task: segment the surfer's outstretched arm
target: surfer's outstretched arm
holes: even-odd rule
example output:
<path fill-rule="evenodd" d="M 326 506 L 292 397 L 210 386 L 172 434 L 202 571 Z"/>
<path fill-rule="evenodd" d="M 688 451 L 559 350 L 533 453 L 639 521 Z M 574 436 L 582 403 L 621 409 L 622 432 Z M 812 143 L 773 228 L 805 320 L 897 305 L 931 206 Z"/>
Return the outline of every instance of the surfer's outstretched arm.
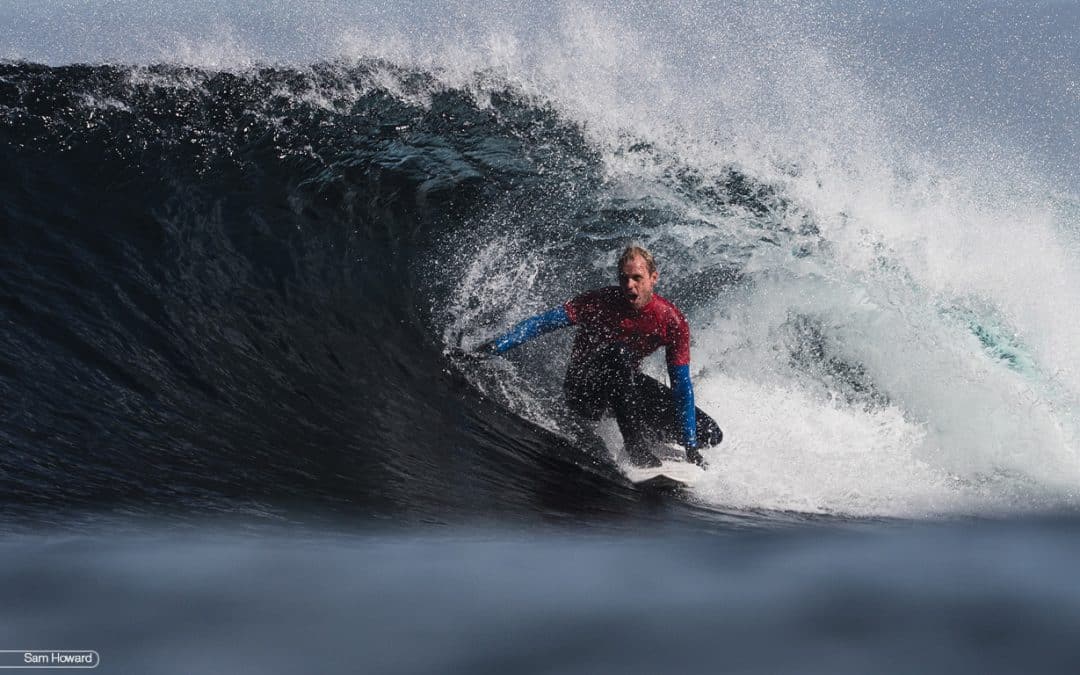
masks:
<path fill-rule="evenodd" d="M 482 344 L 478 347 L 477 352 L 492 355 L 502 354 L 536 337 L 573 324 L 563 305 L 548 311 L 521 321 L 507 332 Z"/>

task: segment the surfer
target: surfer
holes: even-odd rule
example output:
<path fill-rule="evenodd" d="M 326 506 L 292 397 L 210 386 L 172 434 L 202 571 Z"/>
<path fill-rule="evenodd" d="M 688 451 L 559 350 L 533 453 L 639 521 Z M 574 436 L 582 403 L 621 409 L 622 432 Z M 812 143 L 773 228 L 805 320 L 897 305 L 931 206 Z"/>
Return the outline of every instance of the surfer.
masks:
<path fill-rule="evenodd" d="M 607 410 L 613 411 L 631 461 L 640 466 L 660 466 L 660 460 L 649 450 L 653 442 L 679 442 L 685 450 L 687 460 L 704 467 L 705 462 L 698 448 L 720 444 L 723 432 L 709 416 L 696 408 L 690 374 L 690 326 L 676 306 L 653 291 L 659 276 L 655 260 L 643 246 L 628 246 L 618 259 L 618 285 L 587 291 L 557 307 L 517 323 L 507 332 L 480 345 L 473 353 L 476 357 L 498 356 L 540 335 L 571 325 L 578 326 L 564 383 L 565 402 L 576 415 L 597 422 Z M 661 346 L 665 346 L 670 388 L 639 371 L 641 361 Z"/>

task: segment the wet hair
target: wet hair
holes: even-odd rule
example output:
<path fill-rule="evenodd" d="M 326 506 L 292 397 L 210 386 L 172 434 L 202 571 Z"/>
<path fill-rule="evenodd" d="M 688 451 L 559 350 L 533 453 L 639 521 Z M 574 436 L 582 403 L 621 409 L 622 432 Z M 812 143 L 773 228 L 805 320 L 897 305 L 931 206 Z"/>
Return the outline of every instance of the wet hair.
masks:
<path fill-rule="evenodd" d="M 641 246 L 636 244 L 632 244 L 624 249 L 618 260 L 618 270 L 621 270 L 627 262 L 636 257 L 640 257 L 645 263 L 650 274 L 655 273 L 657 269 L 653 255 L 648 250 Z"/>

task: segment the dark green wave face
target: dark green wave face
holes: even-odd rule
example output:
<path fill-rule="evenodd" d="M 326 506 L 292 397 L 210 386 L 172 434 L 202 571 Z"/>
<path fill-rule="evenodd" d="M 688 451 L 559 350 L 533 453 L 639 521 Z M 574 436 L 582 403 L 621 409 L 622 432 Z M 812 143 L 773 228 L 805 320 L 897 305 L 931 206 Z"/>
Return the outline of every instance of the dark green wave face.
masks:
<path fill-rule="evenodd" d="M 476 463 L 546 462 L 525 472 L 537 491 L 565 480 L 573 451 L 506 412 L 492 407 L 447 371 L 433 325 L 434 290 L 417 282 L 426 253 L 520 180 L 524 196 L 588 175 L 595 164 L 572 126 L 508 93 L 500 107 L 481 111 L 462 91 L 434 90 L 429 76 L 374 63 L 349 67 L 326 65 L 307 70 L 259 69 L 238 75 L 179 68 L 2 66 L 5 164 L 4 311 L 13 328 L 4 334 L 3 385 L 8 401 L 2 424 L 13 450 L 3 456 L 8 508 L 35 512 L 84 507 L 280 513 L 292 506 L 433 519 L 443 503 L 452 505 L 446 519 L 504 509 L 531 512 L 531 490 L 502 503 L 466 468 Z M 428 107 L 409 105 L 372 84 L 373 73 L 386 71 L 433 99 Z M 514 439 L 507 444 L 491 440 L 495 428 Z M 306 95 L 329 97 L 324 105 L 304 102 Z M 571 481 L 605 481 L 570 471 Z M 595 498 L 615 499 L 593 485 Z"/>

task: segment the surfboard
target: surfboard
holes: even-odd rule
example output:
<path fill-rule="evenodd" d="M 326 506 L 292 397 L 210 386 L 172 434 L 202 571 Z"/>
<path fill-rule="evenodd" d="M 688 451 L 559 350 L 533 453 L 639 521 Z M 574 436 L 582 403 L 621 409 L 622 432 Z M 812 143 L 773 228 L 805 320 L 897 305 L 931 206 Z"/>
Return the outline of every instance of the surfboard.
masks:
<path fill-rule="evenodd" d="M 630 481 L 640 488 L 654 490 L 674 490 L 683 489 L 692 486 L 704 478 L 705 470 L 695 464 L 677 460 L 664 460 L 659 467 L 648 468 L 644 467 L 626 466 L 625 472 Z"/>

